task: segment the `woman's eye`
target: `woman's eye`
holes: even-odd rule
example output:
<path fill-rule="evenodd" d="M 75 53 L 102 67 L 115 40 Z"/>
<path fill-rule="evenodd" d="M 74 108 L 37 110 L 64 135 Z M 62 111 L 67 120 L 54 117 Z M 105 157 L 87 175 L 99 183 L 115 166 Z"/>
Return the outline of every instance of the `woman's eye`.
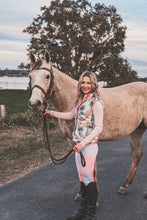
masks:
<path fill-rule="evenodd" d="M 49 79 L 50 77 L 49 73 L 46 77 L 46 79 Z"/>

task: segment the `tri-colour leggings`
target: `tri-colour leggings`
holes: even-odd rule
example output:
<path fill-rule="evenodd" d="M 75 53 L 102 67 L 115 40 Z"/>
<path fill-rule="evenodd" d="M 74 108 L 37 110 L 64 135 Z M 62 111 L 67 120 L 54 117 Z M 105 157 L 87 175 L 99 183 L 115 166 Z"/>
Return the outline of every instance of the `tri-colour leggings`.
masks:
<path fill-rule="evenodd" d="M 84 167 L 82 166 L 81 161 L 80 153 L 76 152 L 75 153 L 75 157 L 76 165 L 80 182 L 82 182 L 86 185 L 90 184 L 89 183 L 94 181 L 94 166 L 96 157 L 98 153 L 98 144 L 96 143 L 95 145 L 95 143 L 91 145 L 87 145 L 80 151 L 82 152 L 86 162 L 86 166 Z"/>

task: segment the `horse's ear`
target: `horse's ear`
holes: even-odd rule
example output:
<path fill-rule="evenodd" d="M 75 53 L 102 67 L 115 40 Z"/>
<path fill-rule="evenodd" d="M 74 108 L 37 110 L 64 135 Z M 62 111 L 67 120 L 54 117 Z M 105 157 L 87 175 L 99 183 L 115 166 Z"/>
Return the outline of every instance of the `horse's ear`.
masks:
<path fill-rule="evenodd" d="M 33 64 L 35 64 L 35 57 L 31 52 L 30 54 L 30 59 Z"/>
<path fill-rule="evenodd" d="M 44 57 L 45 60 L 48 64 L 50 61 L 50 55 L 48 51 L 46 51 Z"/>

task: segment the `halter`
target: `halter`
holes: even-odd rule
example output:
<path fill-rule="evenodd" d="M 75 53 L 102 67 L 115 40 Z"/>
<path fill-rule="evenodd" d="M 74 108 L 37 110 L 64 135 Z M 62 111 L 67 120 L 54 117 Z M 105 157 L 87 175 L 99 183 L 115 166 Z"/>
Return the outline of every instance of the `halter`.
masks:
<path fill-rule="evenodd" d="M 54 83 L 53 79 L 54 79 L 52 66 L 51 69 L 44 67 L 37 69 L 40 70 L 42 69 L 47 71 L 50 72 L 51 76 L 51 79 L 49 88 L 46 93 L 45 90 L 40 86 L 36 84 L 37 85 L 34 85 L 31 89 L 31 80 L 29 84 L 30 86 L 29 85 L 30 88 L 30 98 L 32 93 L 32 92 L 34 88 L 37 88 L 41 90 L 45 97 L 46 100 L 47 98 L 52 96 L 53 95 L 55 91 L 54 90 L 54 86 L 53 88 Z"/>

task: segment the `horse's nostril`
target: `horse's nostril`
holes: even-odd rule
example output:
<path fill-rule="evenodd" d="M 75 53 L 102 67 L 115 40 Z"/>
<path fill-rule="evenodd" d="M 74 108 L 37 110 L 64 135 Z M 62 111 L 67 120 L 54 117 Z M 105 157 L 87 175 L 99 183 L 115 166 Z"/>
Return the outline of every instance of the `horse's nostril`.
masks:
<path fill-rule="evenodd" d="M 37 106 L 41 106 L 41 103 L 38 99 Z"/>
<path fill-rule="evenodd" d="M 28 103 L 29 107 L 33 108 L 33 109 L 37 108 L 41 106 L 41 101 L 39 100 L 34 100 L 36 101 L 29 100 Z"/>

